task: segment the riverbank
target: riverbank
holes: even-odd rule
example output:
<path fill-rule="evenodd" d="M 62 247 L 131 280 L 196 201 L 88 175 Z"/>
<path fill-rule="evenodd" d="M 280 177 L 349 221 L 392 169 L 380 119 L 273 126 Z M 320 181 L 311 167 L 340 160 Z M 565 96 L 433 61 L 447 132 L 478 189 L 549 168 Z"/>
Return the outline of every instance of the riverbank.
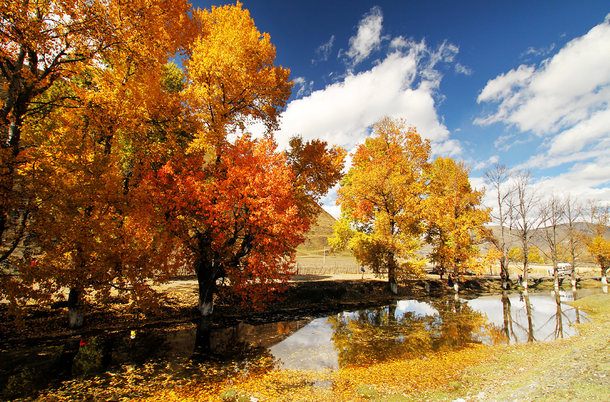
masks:
<path fill-rule="evenodd" d="M 477 346 L 425 358 L 384 362 L 364 367 L 352 367 L 329 373 L 317 373 L 274 371 L 250 380 L 235 380 L 230 383 L 210 384 L 208 388 L 188 385 L 162 390 L 142 400 L 147 402 L 211 400 L 222 401 L 379 401 L 407 402 L 424 401 L 482 402 L 499 401 L 523 402 L 531 401 L 609 401 L 610 380 L 610 294 L 600 294 L 580 299 L 572 304 L 589 313 L 591 321 L 577 326 L 581 335 L 556 341 L 497 346 Z M 334 384 L 329 389 L 314 386 L 326 382 Z"/>
<path fill-rule="evenodd" d="M 99 333 L 168 325 L 196 320 L 200 317 L 196 307 L 198 298 L 197 281 L 193 278 L 185 278 L 157 286 L 159 305 L 157 309 L 145 312 L 116 298 L 105 305 L 90 303 L 85 306 L 85 326 L 77 330 L 67 329 L 67 302 L 51 303 L 40 305 L 30 305 L 22 310 L 22 316 L 15 320 L 6 305 L 0 306 L 0 347 L 9 348 L 16 344 L 33 344 L 54 340 L 94 336 Z M 369 274 L 362 275 L 303 275 L 294 277 L 285 292 L 280 299 L 270 303 L 261 312 L 249 306 L 241 306 L 217 299 L 214 313 L 211 319 L 213 325 L 220 326 L 232 325 L 238 322 L 254 324 L 323 316 L 331 312 L 375 306 L 402 299 L 416 299 L 423 300 L 456 293 L 437 275 L 431 275 L 419 280 L 410 280 L 398 286 L 398 295 L 389 293 L 387 281 L 378 279 Z M 498 277 L 473 277 L 464 277 L 460 284 L 459 297 L 469 297 L 502 292 L 501 283 Z M 537 278 L 530 285 L 531 291 L 553 289 L 552 278 Z M 579 284 L 579 288 L 598 287 L 600 282 L 591 278 L 585 278 Z M 523 289 L 516 283 L 511 283 L 511 290 L 516 291 Z"/>
<path fill-rule="evenodd" d="M 591 321 L 577 325 L 579 335 L 571 338 L 549 342 L 530 343 L 492 348 L 493 356 L 488 362 L 466 370 L 460 380 L 452 384 L 452 389 L 427 395 L 426 399 L 433 401 L 459 400 L 472 401 L 610 401 L 610 294 L 598 294 L 575 301 L 570 304 L 588 313 Z"/>
<path fill-rule="evenodd" d="M 42 401 L 71 400 L 128 400 L 171 401 L 206 400 L 233 401 L 244 395 L 262 400 L 395 401 L 487 401 L 566 400 L 565 392 L 578 391 L 571 400 L 587 400 L 585 395 L 593 395 L 592 400 L 604 400 L 601 392 L 607 388 L 605 373 L 608 369 L 607 352 L 609 309 L 610 299 L 604 295 L 577 301 L 579 307 L 589 311 L 593 322 L 579 326 L 582 336 L 555 342 L 492 347 L 474 344 L 463 349 L 448 349 L 416 358 L 387 360 L 345 367 L 327 372 L 309 372 L 278 370 L 266 354 L 248 359 L 247 368 L 236 363 L 221 367 L 199 363 L 195 354 L 188 359 L 184 370 L 199 373 L 194 377 L 184 377 L 150 364 L 117 366 L 110 372 L 95 377 L 75 378 L 62 384 L 60 388 L 47 390 L 32 400 Z M 318 315 L 324 316 L 335 309 L 353 311 L 369 305 L 382 305 L 397 299 L 446 300 L 450 312 L 460 304 L 453 303 L 452 290 L 436 278 L 413 282 L 406 287 L 400 287 L 398 296 L 389 295 L 385 281 L 344 279 L 335 278 L 329 281 L 314 281 L 296 282 L 290 287 L 286 301 L 275 303 L 263 313 L 230 310 L 228 306 L 219 306 L 214 326 L 238 319 L 241 326 L 247 321 L 256 324 L 297 317 L 307 317 L 306 323 Z M 494 293 L 499 287 L 498 280 L 479 278 L 469 284 L 463 281 L 459 299 L 468 299 L 479 294 Z M 80 350 L 78 361 L 87 356 L 103 358 L 102 346 L 94 339 L 99 333 L 89 329 L 89 337 L 73 335 L 77 340 L 74 352 Z M 35 372 L 25 371 L 11 380 L 12 395 L 35 384 Z M 186 280 L 176 284 L 181 289 L 167 290 L 168 296 L 176 292 L 186 299 L 173 299 L 177 303 L 189 303 L 188 298 L 197 297 Z M 163 331 L 164 322 L 142 321 L 144 326 L 157 326 Z M 126 340 L 112 342 L 130 348 L 134 346 L 127 335 Z M 293 332 L 284 323 L 276 327 L 282 333 Z M 42 355 L 58 352 L 46 346 Z M 66 342 L 61 355 L 66 355 L 71 342 Z M 590 379 L 603 379 L 599 388 Z M 369 329 L 365 332 L 376 338 L 376 332 Z M 138 341 L 145 332 L 136 331 Z M 494 330 L 477 324 L 474 328 Z M 116 328 L 122 327 L 120 323 L 109 323 Z M 185 355 L 190 356 L 193 350 L 191 346 Z M 72 372 L 79 365 L 72 362 Z M 115 331 L 110 327 L 105 329 L 106 333 Z M 213 340 L 211 335 L 200 339 Z M 322 384 L 333 384 L 329 389 Z M 442 331 L 450 331 L 451 325 Z M 36 341 L 30 337 L 27 343 Z M 187 325 L 194 326 L 192 320 Z M 587 371 L 579 371 L 583 366 Z"/>

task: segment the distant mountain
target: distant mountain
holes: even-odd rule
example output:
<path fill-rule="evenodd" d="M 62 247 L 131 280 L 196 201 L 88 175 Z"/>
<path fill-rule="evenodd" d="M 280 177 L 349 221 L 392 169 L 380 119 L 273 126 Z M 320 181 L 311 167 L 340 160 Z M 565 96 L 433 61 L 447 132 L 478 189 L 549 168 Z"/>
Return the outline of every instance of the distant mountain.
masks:
<path fill-rule="evenodd" d="M 544 227 L 537 230 L 531 240 L 531 246 L 534 246 L 542 250 L 547 250 L 548 246 L 545 237 L 545 229 Z M 568 240 L 568 229 L 566 224 L 562 224 L 557 226 L 557 238 L 559 241 L 567 244 Z M 577 231 L 585 235 L 590 235 L 591 231 L 586 223 L 582 222 L 578 222 L 575 226 Z M 511 247 L 520 247 L 517 231 L 513 229 L 511 232 L 510 241 Z M 500 236 L 500 226 L 487 226 L 492 230 L 494 235 L 499 238 Z M 610 239 L 610 227 L 607 227 L 603 237 Z M 507 232 L 508 228 L 506 228 Z"/>
<path fill-rule="evenodd" d="M 320 206 L 319 208 L 319 213 L 316 224 L 312 226 L 306 234 L 306 241 L 297 248 L 297 254 L 309 253 L 321 251 L 325 248 L 330 249 L 328 242 L 328 238 L 334 234 L 333 227 L 337 220 Z"/>

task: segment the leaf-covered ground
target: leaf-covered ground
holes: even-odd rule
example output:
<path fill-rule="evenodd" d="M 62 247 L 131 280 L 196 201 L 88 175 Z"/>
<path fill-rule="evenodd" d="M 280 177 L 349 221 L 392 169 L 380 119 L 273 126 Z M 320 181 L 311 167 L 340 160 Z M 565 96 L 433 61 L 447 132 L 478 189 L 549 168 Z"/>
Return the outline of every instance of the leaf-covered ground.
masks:
<path fill-rule="evenodd" d="M 446 351 L 423 358 L 367 363 L 330 372 L 300 372 L 281 370 L 265 359 L 249 362 L 249 376 L 237 364 L 220 367 L 197 365 L 186 369 L 196 371 L 198 375 L 180 377 L 148 364 L 140 367 L 126 366 L 96 377 L 70 380 L 54 390 L 43 391 L 31 400 L 45 401 L 78 400 L 126 401 L 131 400 L 160 401 L 326 401 L 506 401 L 607 400 L 610 383 L 610 295 L 598 295 L 579 300 L 575 304 L 589 313 L 592 321 L 579 326 L 580 336 L 560 341 L 494 347 L 476 346 L 454 351 Z M 311 307 L 330 309 L 339 304 L 364 303 L 363 294 L 369 294 L 371 303 L 386 297 L 385 283 L 365 280 L 347 285 L 341 281 L 323 285 L 311 283 L 294 287 L 291 301 L 284 302 L 262 315 L 244 310 L 233 314 L 251 314 L 251 319 L 262 320 L 271 319 L 277 314 L 298 315 L 302 310 L 312 312 Z M 156 318 L 160 321 L 189 319 L 191 313 L 187 304 L 196 300 L 196 292 L 185 282 L 172 285 L 165 292 L 169 301 L 184 309 L 184 316 L 176 315 Z M 130 321 L 118 310 L 112 314 L 100 311 L 95 325 L 107 324 L 117 328 Z M 41 316 L 40 311 L 25 320 L 32 329 L 35 322 L 50 323 L 48 328 L 57 328 L 57 332 L 47 334 L 61 337 L 70 335 L 61 325 Z M 36 377 L 25 371 L 21 377 L 14 379 L 14 388 L 35 385 Z M 154 320 L 131 312 L 144 326 Z M 118 318 L 112 323 L 113 314 Z M 231 313 L 224 318 L 231 319 Z"/>

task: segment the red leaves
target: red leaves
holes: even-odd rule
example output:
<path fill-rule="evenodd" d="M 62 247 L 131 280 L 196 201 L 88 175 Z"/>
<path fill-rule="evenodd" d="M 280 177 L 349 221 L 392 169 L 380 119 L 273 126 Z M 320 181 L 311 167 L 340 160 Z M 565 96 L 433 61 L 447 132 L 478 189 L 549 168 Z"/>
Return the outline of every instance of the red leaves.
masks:
<path fill-rule="evenodd" d="M 296 246 L 309 226 L 309 219 L 301 215 L 296 200 L 293 184 L 294 176 L 282 153 L 276 151 L 276 145 L 271 139 L 253 140 L 246 135 L 237 139 L 234 144 L 225 143 L 221 151 L 221 157 L 214 161 L 201 154 L 189 154 L 180 159 L 169 161 L 154 177 L 150 175 L 145 184 L 157 209 L 166 217 L 168 225 L 181 240 L 183 244 L 194 256 L 211 252 L 224 263 L 225 268 L 235 290 L 254 303 L 261 301 L 269 289 L 284 281 Z M 202 249 L 201 238 L 208 239 L 210 250 Z"/>

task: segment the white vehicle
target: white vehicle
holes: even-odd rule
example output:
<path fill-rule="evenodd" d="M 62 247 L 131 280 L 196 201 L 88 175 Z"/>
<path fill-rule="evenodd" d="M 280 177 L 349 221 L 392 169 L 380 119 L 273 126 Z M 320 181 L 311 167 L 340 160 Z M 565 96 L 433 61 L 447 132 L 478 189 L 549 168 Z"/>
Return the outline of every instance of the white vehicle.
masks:
<path fill-rule="evenodd" d="M 571 264 L 569 263 L 558 263 L 557 266 L 557 272 L 558 276 L 565 275 L 571 275 L 573 269 Z M 548 270 L 548 274 L 549 276 L 553 276 L 553 268 L 552 268 Z"/>

